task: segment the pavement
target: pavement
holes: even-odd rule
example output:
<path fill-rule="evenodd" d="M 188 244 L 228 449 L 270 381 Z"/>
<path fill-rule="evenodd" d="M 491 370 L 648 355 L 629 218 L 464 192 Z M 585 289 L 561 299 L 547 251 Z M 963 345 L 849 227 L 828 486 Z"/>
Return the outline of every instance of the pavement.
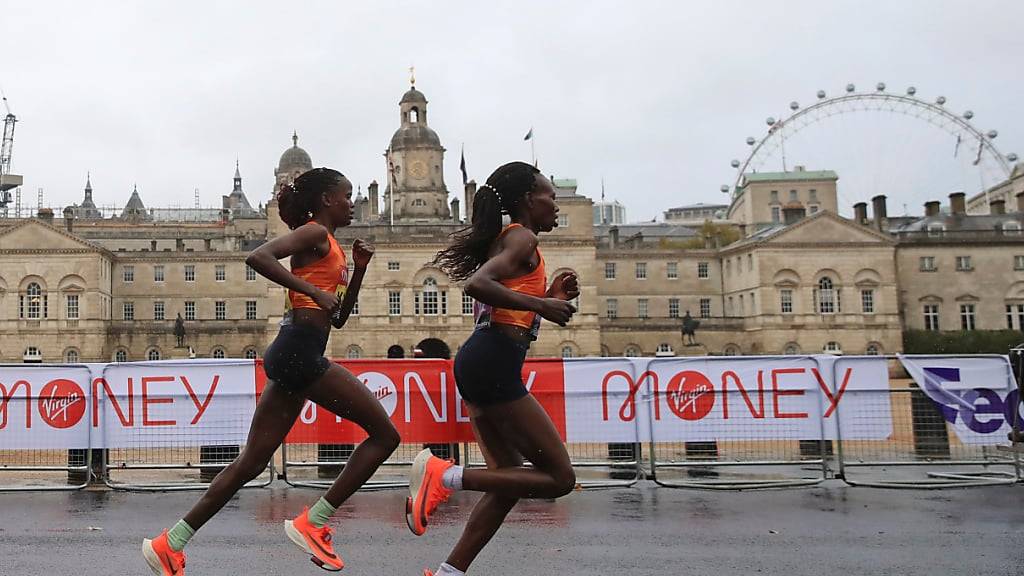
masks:
<path fill-rule="evenodd" d="M 733 575 L 768 574 L 790 576 L 913 574 L 1024 575 L 1024 485 L 935 491 L 903 491 L 848 487 L 832 481 L 820 487 L 771 491 L 717 492 L 660 488 L 647 481 L 630 488 L 579 491 L 558 501 L 521 501 L 469 574 L 529 576 L 550 575 Z M 176 522 L 199 496 L 198 492 L 142 493 L 89 491 L 69 493 L 0 493 L 0 576 L 47 575 L 149 575 L 139 551 L 141 540 Z M 282 522 L 319 498 L 317 490 L 278 487 L 244 491 L 196 535 L 188 546 L 188 575 L 323 575 L 283 534 Z M 411 535 L 404 522 L 404 490 L 359 493 L 342 506 L 335 519 L 335 545 L 347 562 L 343 575 L 422 575 L 423 567 L 437 568 L 456 539 L 478 494 L 458 493 L 432 518 L 430 530 L 423 538 Z"/>

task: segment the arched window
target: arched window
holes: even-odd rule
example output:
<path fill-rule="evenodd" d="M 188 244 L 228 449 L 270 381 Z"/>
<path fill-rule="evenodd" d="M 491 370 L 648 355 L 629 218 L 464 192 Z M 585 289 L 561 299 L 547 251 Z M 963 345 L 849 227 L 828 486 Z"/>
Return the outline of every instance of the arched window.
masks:
<path fill-rule="evenodd" d="M 840 344 L 835 341 L 828 341 L 825 345 L 822 352 L 829 354 L 842 354 L 842 350 Z"/>
<path fill-rule="evenodd" d="M 126 362 L 128 358 L 127 351 L 123 349 L 117 349 L 114 355 L 114 362 Z"/>
<path fill-rule="evenodd" d="M 355 345 L 351 345 L 347 348 L 346 357 L 350 359 L 355 359 L 362 358 L 363 352 L 359 346 Z"/>
<path fill-rule="evenodd" d="M 672 346 L 668 343 L 661 343 L 657 346 L 656 353 L 657 356 L 670 356 L 674 355 L 674 351 Z"/>
<path fill-rule="evenodd" d="M 561 349 L 561 354 L 563 358 L 571 358 L 575 356 L 574 348 L 570 345 L 564 345 Z"/>
<path fill-rule="evenodd" d="M 1018 236 L 1021 235 L 1021 223 L 1014 221 L 1008 221 L 1003 223 L 1001 227 L 1004 235 Z"/>
<path fill-rule="evenodd" d="M 796 355 L 800 354 L 800 350 L 799 346 L 795 343 L 791 342 L 785 346 L 784 351 L 783 349 L 783 354 L 788 355 Z"/>
<path fill-rule="evenodd" d="M 216 347 L 212 350 L 211 357 L 217 359 L 222 359 L 226 357 L 225 350 L 221 347 Z"/>
<path fill-rule="evenodd" d="M 741 355 L 741 349 L 736 345 L 730 344 L 724 349 L 723 354 L 726 356 L 736 356 Z"/>
<path fill-rule="evenodd" d="M 256 359 L 258 356 L 257 350 L 251 347 L 244 350 L 244 358 L 249 359 Z"/>
<path fill-rule="evenodd" d="M 79 360 L 79 353 L 75 348 L 70 348 L 65 351 L 64 355 L 64 359 L 66 363 L 77 363 Z"/>
<path fill-rule="evenodd" d="M 19 316 L 22 318 L 36 320 L 47 317 L 47 302 L 46 295 L 38 282 L 30 282 L 26 288 L 25 292 L 20 296 L 19 305 Z"/>
<path fill-rule="evenodd" d="M 835 314 L 839 309 L 838 292 L 835 287 L 833 280 L 829 276 L 824 276 L 818 282 L 816 301 L 819 314 Z"/>
<path fill-rule="evenodd" d="M 35 346 L 28 346 L 25 350 L 23 358 L 24 362 L 42 362 L 42 354 L 41 349 Z"/>
<path fill-rule="evenodd" d="M 159 348 L 151 348 L 147 353 L 147 360 L 154 361 L 161 359 L 161 354 Z"/>
<path fill-rule="evenodd" d="M 423 283 L 422 297 L 423 315 L 437 315 L 439 308 L 439 294 L 436 280 L 432 277 L 427 277 Z"/>
<path fill-rule="evenodd" d="M 419 112 L 418 108 L 412 106 L 409 117 L 411 123 L 417 123 L 419 120 Z"/>
<path fill-rule="evenodd" d="M 637 357 L 641 356 L 642 352 L 641 352 L 640 348 L 634 345 L 630 345 L 625 348 L 624 353 L 624 357 Z"/>
<path fill-rule="evenodd" d="M 878 343 L 872 342 L 867 345 L 866 350 L 866 355 L 876 356 L 881 354 L 881 347 Z"/>

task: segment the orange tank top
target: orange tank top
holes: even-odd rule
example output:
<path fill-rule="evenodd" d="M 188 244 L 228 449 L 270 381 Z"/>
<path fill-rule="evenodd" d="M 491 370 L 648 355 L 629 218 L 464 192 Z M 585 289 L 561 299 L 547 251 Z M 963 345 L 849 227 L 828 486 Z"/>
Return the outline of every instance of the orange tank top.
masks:
<path fill-rule="evenodd" d="M 328 234 L 330 249 L 328 253 L 320 259 L 304 266 L 291 269 L 292 274 L 327 292 L 336 294 L 339 299 L 343 298 L 348 286 L 348 277 L 347 259 L 343 251 L 332 234 Z M 306 295 L 292 290 L 288 290 L 286 305 L 286 312 L 300 308 L 320 308 L 313 299 Z"/>
<path fill-rule="evenodd" d="M 476 301 L 475 306 L 476 326 L 481 327 L 488 326 L 492 323 L 506 324 L 528 329 L 532 338 L 536 339 L 540 326 L 541 317 L 534 312 L 493 307 Z M 511 290 L 541 298 L 545 296 L 547 289 L 546 282 L 545 261 L 541 252 L 537 247 L 538 265 L 531 272 L 519 277 L 501 280 L 500 283 Z M 499 237 L 512 228 L 522 226 L 516 222 L 504 227 Z"/>

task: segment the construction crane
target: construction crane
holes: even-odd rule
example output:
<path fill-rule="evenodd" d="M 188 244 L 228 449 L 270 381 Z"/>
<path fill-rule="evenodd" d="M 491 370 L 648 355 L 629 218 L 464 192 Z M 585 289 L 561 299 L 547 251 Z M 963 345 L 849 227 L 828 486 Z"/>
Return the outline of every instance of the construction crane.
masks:
<path fill-rule="evenodd" d="M 5 208 L 11 201 L 10 190 L 20 187 L 23 182 L 23 176 L 11 174 L 11 165 L 15 125 L 17 121 L 16 116 L 12 113 L 6 97 L 0 92 L 6 111 L 4 122 L 2 141 L 0 145 L 0 208 Z"/>

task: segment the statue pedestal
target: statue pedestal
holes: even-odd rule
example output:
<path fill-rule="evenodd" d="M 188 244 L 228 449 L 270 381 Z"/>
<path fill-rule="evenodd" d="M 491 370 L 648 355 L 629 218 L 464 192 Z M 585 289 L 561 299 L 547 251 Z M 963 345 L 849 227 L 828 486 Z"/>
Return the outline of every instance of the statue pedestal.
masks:
<path fill-rule="evenodd" d="M 170 350 L 168 357 L 168 359 L 181 360 L 186 360 L 192 358 L 189 347 L 175 347 Z"/>

